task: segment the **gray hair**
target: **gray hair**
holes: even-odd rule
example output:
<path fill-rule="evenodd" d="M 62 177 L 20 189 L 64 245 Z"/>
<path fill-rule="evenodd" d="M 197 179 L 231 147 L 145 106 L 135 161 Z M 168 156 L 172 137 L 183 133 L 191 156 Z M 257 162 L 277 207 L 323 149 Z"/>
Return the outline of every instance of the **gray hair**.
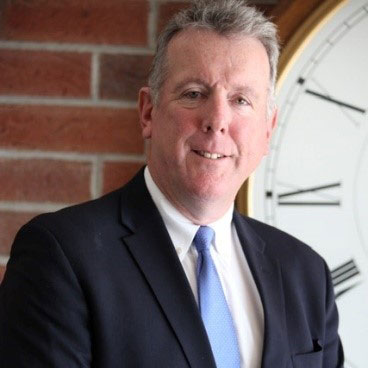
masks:
<path fill-rule="evenodd" d="M 151 89 L 152 97 L 154 105 L 158 103 L 160 89 L 165 81 L 167 76 L 168 69 L 167 64 L 167 51 L 170 40 L 177 34 L 182 31 L 189 28 L 197 28 L 215 31 L 219 34 L 224 36 L 239 35 L 249 36 L 259 40 L 265 48 L 268 56 L 270 67 L 270 82 L 268 104 L 268 114 L 270 115 L 274 107 L 274 95 L 277 71 L 277 66 L 279 55 L 279 44 L 276 25 L 266 18 L 260 11 L 253 7 L 248 6 L 246 0 L 195 0 L 192 6 L 176 14 L 169 22 L 161 34 L 158 39 L 155 56 L 152 64 L 148 82 Z"/>

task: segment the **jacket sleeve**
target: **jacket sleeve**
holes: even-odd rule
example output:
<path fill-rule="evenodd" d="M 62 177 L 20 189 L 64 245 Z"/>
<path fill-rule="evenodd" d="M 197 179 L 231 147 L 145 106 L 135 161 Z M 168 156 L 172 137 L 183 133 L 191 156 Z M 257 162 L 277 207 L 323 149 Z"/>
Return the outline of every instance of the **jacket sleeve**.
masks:
<path fill-rule="evenodd" d="M 27 367 L 49 367 L 62 368 L 85 367 L 90 366 L 91 358 L 91 339 L 88 327 L 89 317 L 85 297 L 71 265 L 63 251 L 57 239 L 48 230 L 37 224 L 28 224 L 21 229 L 15 239 L 3 281 L 0 287 L 0 366 L 16 368 Z"/>

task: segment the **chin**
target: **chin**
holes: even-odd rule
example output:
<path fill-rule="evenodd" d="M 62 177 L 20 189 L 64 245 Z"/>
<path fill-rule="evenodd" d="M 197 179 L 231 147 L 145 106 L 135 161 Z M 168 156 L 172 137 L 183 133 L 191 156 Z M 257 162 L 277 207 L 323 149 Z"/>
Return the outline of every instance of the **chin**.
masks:
<path fill-rule="evenodd" d="M 204 183 L 200 184 L 196 183 L 195 185 L 191 185 L 189 189 L 189 191 L 192 195 L 194 197 L 198 200 L 202 200 L 206 201 L 213 200 L 219 200 L 220 198 L 227 197 L 228 195 L 228 191 L 226 191 L 226 189 L 223 185 L 219 185 L 219 183 L 210 183 L 212 184 Z"/>
<path fill-rule="evenodd" d="M 200 170 L 188 171 L 185 176 L 183 175 L 180 177 L 184 180 L 177 182 L 177 188 L 183 187 L 181 188 L 190 195 L 197 198 L 197 200 L 218 200 L 222 198 L 227 198 L 231 197 L 232 193 L 235 192 L 234 185 L 230 177 L 234 177 L 230 173 L 218 172 L 217 170 L 212 172 L 209 170 Z"/>

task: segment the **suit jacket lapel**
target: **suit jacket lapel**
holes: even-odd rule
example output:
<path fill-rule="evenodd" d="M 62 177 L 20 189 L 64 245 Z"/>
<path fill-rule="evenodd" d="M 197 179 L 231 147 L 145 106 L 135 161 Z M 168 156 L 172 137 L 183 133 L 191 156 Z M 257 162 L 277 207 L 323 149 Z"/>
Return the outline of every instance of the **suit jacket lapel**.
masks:
<path fill-rule="evenodd" d="M 262 360 L 262 367 L 285 367 L 290 357 L 285 316 L 284 297 L 282 285 L 281 269 L 278 260 L 268 255 L 267 250 L 267 245 L 246 221 L 242 217 L 239 213 L 234 212 L 234 223 L 248 263 L 252 273 L 261 298 L 264 310 L 264 342 Z"/>
<path fill-rule="evenodd" d="M 124 241 L 145 277 L 176 335 L 181 345 L 189 363 L 192 367 L 205 366 L 210 368 L 215 366 L 211 350 L 205 330 L 190 286 L 162 219 L 149 194 L 144 182 L 142 170 L 126 187 L 122 194 L 121 203 L 121 214 L 123 224 L 130 229 L 130 234 L 124 237 Z"/>

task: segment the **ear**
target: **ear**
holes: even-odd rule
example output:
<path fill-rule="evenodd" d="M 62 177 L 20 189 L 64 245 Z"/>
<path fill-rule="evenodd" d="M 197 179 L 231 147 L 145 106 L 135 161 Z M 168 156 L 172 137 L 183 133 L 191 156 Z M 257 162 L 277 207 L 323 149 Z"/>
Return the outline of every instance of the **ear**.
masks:
<path fill-rule="evenodd" d="M 139 101 L 138 105 L 139 111 L 140 123 L 142 130 L 142 135 L 145 140 L 151 138 L 152 132 L 152 113 L 153 105 L 150 88 L 148 87 L 142 87 L 139 92 Z"/>
<path fill-rule="evenodd" d="M 267 137 L 267 143 L 265 153 L 266 156 L 269 152 L 269 147 L 272 136 L 272 134 L 277 125 L 278 115 L 278 109 L 279 108 L 275 107 L 267 123 L 267 133 L 266 131 Z"/>

